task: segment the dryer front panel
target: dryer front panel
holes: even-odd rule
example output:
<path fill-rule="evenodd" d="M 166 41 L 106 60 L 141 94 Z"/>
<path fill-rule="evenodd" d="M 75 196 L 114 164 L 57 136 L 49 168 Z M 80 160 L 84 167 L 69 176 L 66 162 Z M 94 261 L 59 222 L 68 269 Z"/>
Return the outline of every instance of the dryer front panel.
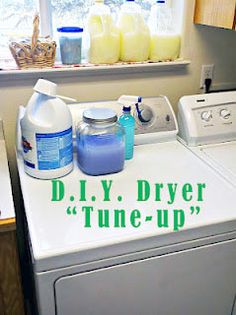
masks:
<path fill-rule="evenodd" d="M 185 314 L 198 315 L 231 315 L 236 289 L 236 240 L 197 248 L 172 254 L 155 257 L 133 262 L 60 278 L 55 284 L 56 307 L 57 315 L 146 315 L 169 314 L 181 315 Z"/>

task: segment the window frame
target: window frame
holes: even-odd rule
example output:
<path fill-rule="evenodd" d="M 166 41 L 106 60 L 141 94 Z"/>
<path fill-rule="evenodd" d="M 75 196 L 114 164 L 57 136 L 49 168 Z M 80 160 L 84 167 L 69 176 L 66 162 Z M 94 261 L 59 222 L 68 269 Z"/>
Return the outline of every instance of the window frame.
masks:
<path fill-rule="evenodd" d="M 40 27 L 41 35 L 44 37 L 50 35 L 48 36 L 53 36 L 52 18 L 51 1 L 45 0 L 38 0 L 40 19 Z"/>
<path fill-rule="evenodd" d="M 137 75 L 156 75 L 157 73 L 169 75 L 173 75 L 177 73 L 187 73 L 187 69 L 191 64 L 191 60 L 183 59 L 178 59 L 180 60 L 168 62 L 149 63 L 105 65 L 93 66 L 87 67 L 87 66 L 64 68 L 65 67 L 55 68 L 29 69 L 13 70 L 8 70 L 0 71 L 0 82 L 12 81 L 13 80 L 15 81 L 25 79 L 30 79 L 34 80 L 36 79 L 43 78 L 51 80 L 60 78 L 75 78 L 80 79 L 98 76 L 102 81 L 103 75 L 105 79 L 107 76 L 128 75 L 136 76 Z"/>

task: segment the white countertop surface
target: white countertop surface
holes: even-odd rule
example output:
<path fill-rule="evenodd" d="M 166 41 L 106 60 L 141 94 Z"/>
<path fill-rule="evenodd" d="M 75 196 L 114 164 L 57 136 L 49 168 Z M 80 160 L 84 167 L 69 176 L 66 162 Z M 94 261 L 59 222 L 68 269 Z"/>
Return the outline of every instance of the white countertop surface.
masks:
<path fill-rule="evenodd" d="M 83 174 L 78 168 L 75 161 L 75 166 L 73 172 L 61 179 L 65 186 L 65 198 L 60 202 L 52 202 L 52 181 L 36 180 L 25 174 L 22 156 L 18 155 L 18 165 L 26 214 L 32 246 L 32 250 L 36 270 L 43 271 L 68 266 L 75 264 L 132 252 L 220 234 L 229 232 L 236 231 L 236 219 L 235 188 L 222 178 L 191 152 L 177 141 L 167 143 L 157 144 L 151 144 L 135 147 L 134 159 L 127 162 L 123 172 L 106 176 L 93 177 Z M 169 209 L 171 214 L 173 209 L 184 209 L 186 214 L 184 228 L 177 232 L 173 232 L 173 214 L 170 215 L 170 228 L 157 228 L 155 220 L 145 223 L 139 228 L 135 229 L 128 224 L 125 229 L 112 227 L 107 229 L 97 227 L 97 210 L 99 209 L 126 209 L 128 218 L 132 209 L 140 209 L 142 214 L 155 216 L 156 209 Z M 180 190 L 174 204 L 168 206 L 166 191 L 163 196 L 163 201 L 156 203 L 154 188 L 156 183 L 177 183 L 181 186 L 185 183 L 190 183 L 194 185 L 198 183 L 206 183 L 205 201 L 201 203 L 194 201 L 190 203 L 183 201 Z M 83 206 L 94 206 L 95 209 L 91 217 L 93 227 L 88 229 L 84 228 L 81 214 L 68 216 L 66 210 L 69 205 L 77 205 L 79 209 Z M 147 180 L 151 186 L 151 199 L 145 202 L 137 202 L 137 190 L 136 183 L 138 179 Z M 113 180 L 111 202 L 102 202 L 101 198 L 102 192 L 100 183 L 102 179 Z M 79 202 L 79 180 L 87 180 L 88 196 L 88 202 Z M 201 211 L 199 215 L 191 215 L 189 209 L 191 205 L 201 205 Z M 123 196 L 123 202 L 116 201 L 118 194 Z M 93 195 L 97 196 L 97 202 L 90 201 Z M 70 195 L 75 196 L 75 202 L 70 201 Z"/>
<path fill-rule="evenodd" d="M 7 156 L 6 151 L 5 142 L 3 132 L 3 127 L 1 119 L 0 121 L 0 212 L 1 210 L 0 220 L 10 219 L 15 217 L 14 207 L 10 179 Z"/>

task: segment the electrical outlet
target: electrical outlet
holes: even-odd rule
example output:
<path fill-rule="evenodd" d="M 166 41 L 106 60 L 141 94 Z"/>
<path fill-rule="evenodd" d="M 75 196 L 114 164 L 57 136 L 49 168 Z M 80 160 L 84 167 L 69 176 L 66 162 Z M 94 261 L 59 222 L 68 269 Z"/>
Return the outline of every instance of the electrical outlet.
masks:
<path fill-rule="evenodd" d="M 210 64 L 212 65 L 202 65 L 201 77 L 200 82 L 200 88 L 203 89 L 205 85 L 205 79 L 212 79 L 213 81 L 214 68 L 214 64 Z"/>

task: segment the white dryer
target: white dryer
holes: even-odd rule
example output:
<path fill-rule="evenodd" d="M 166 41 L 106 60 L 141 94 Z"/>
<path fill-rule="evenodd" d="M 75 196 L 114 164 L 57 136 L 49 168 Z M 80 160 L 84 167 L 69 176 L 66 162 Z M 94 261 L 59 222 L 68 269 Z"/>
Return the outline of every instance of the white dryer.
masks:
<path fill-rule="evenodd" d="M 82 174 L 75 163 L 74 171 L 62 179 L 66 194 L 62 201 L 52 202 L 52 181 L 38 180 L 25 175 L 22 156 L 18 153 L 17 160 L 28 230 L 28 243 L 30 247 L 39 315 L 50 315 L 176 315 L 230 315 L 233 310 L 236 291 L 236 222 L 235 189 L 232 184 L 222 177 L 178 141 L 176 137 L 178 130 L 173 111 L 166 97 L 144 99 L 141 112 L 147 110 L 152 113 L 148 122 L 141 124 L 137 116 L 136 143 L 134 159 L 127 162 L 123 172 L 106 176 L 93 177 Z M 126 209 L 126 227 L 99 228 L 97 222 L 97 209 Z M 109 106 L 120 112 L 120 105 L 115 102 L 103 102 L 72 105 L 71 109 L 75 122 L 80 119 L 84 108 L 95 106 Z M 137 202 L 137 183 L 140 179 L 150 184 L 150 198 L 142 202 Z M 177 231 L 173 231 L 174 210 L 184 209 L 186 223 Z M 102 201 L 101 180 L 112 180 L 111 202 Z M 79 211 L 83 205 L 95 206 L 90 218 L 91 228 L 85 228 L 83 217 Z M 160 229 L 157 225 L 156 214 L 161 209 L 168 209 L 168 223 Z M 132 209 L 141 209 L 140 227 L 134 227 L 129 223 Z M 187 183 L 192 184 L 192 200 L 183 200 L 181 188 Z M 80 189 L 81 181 L 86 182 L 88 191 L 87 202 L 80 201 Z M 204 202 L 197 196 L 195 186 L 205 183 Z M 176 188 L 175 200 L 169 200 L 168 184 Z M 71 196 L 75 197 L 77 208 L 68 215 L 68 205 L 74 206 Z M 191 206 L 199 206 L 200 213 L 193 212 Z M 118 200 L 117 196 L 122 196 L 122 202 Z"/>

